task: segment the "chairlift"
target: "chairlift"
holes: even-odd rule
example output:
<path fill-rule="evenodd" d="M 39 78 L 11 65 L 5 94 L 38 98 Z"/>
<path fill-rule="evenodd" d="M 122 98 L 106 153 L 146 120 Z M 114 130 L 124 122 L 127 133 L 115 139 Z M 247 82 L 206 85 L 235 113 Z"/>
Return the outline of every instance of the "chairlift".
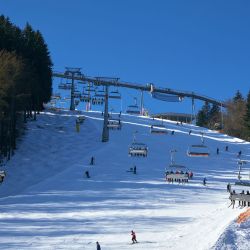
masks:
<path fill-rule="evenodd" d="M 138 157 L 142 156 L 143 157 L 147 157 L 148 149 L 147 145 L 143 143 L 140 143 L 136 142 L 135 134 L 138 132 L 136 131 L 133 136 L 133 143 L 129 146 L 129 150 L 128 154 L 131 156 L 135 156 Z"/>
<path fill-rule="evenodd" d="M 162 124 L 155 124 L 151 125 L 150 129 L 150 133 L 155 134 L 167 134 L 168 132 L 166 129 L 165 125 L 163 125 L 163 121 L 162 119 Z"/>
<path fill-rule="evenodd" d="M 126 111 L 126 113 L 130 114 L 134 114 L 137 115 L 141 113 L 140 110 L 139 106 L 137 104 L 137 99 L 138 98 L 134 97 L 135 104 L 133 105 L 129 105 Z"/>
<path fill-rule="evenodd" d="M 109 96 L 109 98 L 114 99 L 121 99 L 121 95 L 119 91 L 117 90 L 119 89 L 112 91 L 110 91 Z"/>
<path fill-rule="evenodd" d="M 93 85 L 89 85 L 85 87 L 84 90 L 84 91 L 89 92 L 95 92 L 96 91 L 96 87 L 93 86 Z"/>
<path fill-rule="evenodd" d="M 169 102 L 180 102 L 184 99 L 183 98 L 182 96 L 174 95 L 167 94 L 163 93 L 153 92 L 151 93 L 153 98 L 164 101 Z"/>
<path fill-rule="evenodd" d="M 188 150 L 187 151 L 187 155 L 191 157 L 208 157 L 210 154 L 210 152 L 207 146 L 205 145 L 204 144 L 204 139 L 203 134 L 202 132 L 202 136 L 201 138 L 202 144 L 193 145 L 189 146 Z"/>
<path fill-rule="evenodd" d="M 122 127 L 120 119 L 116 119 L 112 118 L 108 120 L 107 128 L 108 126 L 108 128 L 113 130 L 114 129 L 121 130 L 121 125 Z"/>
<path fill-rule="evenodd" d="M 104 98 L 106 94 L 105 90 L 104 89 L 100 90 L 100 88 L 98 91 L 98 88 L 95 92 L 95 95 L 93 96 L 100 98 L 98 97 L 103 97 Z"/>
<path fill-rule="evenodd" d="M 58 89 L 62 89 L 67 90 L 68 88 L 67 84 L 65 83 L 59 83 L 58 88 Z"/>
<path fill-rule="evenodd" d="M 95 105 L 103 105 L 104 103 L 104 98 L 100 97 L 92 97 L 91 100 L 92 104 Z"/>
<path fill-rule="evenodd" d="M 76 89 L 73 93 L 74 98 L 80 98 L 81 96 L 81 92 L 77 90 Z"/>
<path fill-rule="evenodd" d="M 91 100 L 91 98 L 90 93 L 88 93 L 83 90 L 81 94 L 80 101 L 83 102 L 90 102 Z"/>
<path fill-rule="evenodd" d="M 188 171 L 187 167 L 183 165 L 176 164 L 174 160 L 174 154 L 178 151 L 174 150 L 172 150 L 170 151 L 171 155 L 171 161 L 170 165 L 166 168 L 165 169 L 165 175 L 166 181 L 171 182 L 186 182 L 184 183 L 188 182 L 189 178 L 192 178 L 193 175 L 192 172 Z"/>

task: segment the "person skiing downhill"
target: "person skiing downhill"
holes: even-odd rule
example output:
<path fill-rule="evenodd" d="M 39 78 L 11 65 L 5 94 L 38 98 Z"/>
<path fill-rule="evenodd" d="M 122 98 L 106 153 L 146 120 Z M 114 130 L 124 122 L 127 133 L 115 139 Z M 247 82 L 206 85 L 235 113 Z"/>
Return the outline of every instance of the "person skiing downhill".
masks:
<path fill-rule="evenodd" d="M 99 242 L 96 242 L 97 248 L 97 250 L 101 250 L 101 248 Z"/>
<path fill-rule="evenodd" d="M 132 240 L 132 244 L 137 243 L 136 236 L 135 232 L 132 230 L 131 232 Z"/>

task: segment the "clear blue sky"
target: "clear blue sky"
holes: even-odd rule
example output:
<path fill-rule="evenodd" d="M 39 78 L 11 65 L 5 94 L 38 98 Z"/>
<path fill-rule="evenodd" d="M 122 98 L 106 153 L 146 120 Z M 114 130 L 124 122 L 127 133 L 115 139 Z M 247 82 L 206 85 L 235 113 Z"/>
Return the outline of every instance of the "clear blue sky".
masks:
<path fill-rule="evenodd" d="M 46 0 L 0 0 L 0 13 L 10 17 L 12 22 L 21 27 L 27 22 L 42 32 L 50 50 L 55 70 L 63 70 L 65 66 L 71 66 L 82 67 L 84 73 L 93 76 L 110 76 L 119 77 L 124 81 L 143 83 L 152 82 L 159 86 L 182 90 L 192 91 L 218 99 L 224 100 L 233 97 L 238 88 L 245 96 L 250 89 L 250 0 L 244 0 L 122 0 L 62 0 L 58 1 Z M 190 112 L 190 101 L 179 104 L 168 105 L 157 100 L 151 104 L 152 110 Z"/>

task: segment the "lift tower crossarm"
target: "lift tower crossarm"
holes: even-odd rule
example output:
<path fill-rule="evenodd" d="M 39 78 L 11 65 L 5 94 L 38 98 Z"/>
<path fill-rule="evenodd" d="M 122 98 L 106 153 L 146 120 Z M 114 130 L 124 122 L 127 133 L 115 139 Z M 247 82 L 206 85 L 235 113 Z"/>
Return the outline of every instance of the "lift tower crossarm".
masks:
<path fill-rule="evenodd" d="M 152 84 L 140 85 L 142 84 L 123 82 L 117 80 L 120 78 L 109 78 L 105 79 L 105 77 L 91 77 L 83 75 L 79 75 L 79 76 L 75 75 L 73 79 L 80 81 L 91 82 L 95 84 L 95 85 L 112 86 L 128 88 L 144 91 L 146 91 L 150 92 Z M 227 105 L 225 102 L 221 101 L 202 95 L 193 92 L 185 91 L 174 90 L 169 88 L 165 88 L 155 87 L 154 85 L 154 92 L 166 94 L 174 95 L 182 97 L 187 97 L 200 100 L 214 104 L 223 107 L 227 107 Z M 61 78 L 72 79 L 72 75 L 71 77 L 64 73 L 58 72 L 53 72 L 53 77 L 57 77 Z"/>

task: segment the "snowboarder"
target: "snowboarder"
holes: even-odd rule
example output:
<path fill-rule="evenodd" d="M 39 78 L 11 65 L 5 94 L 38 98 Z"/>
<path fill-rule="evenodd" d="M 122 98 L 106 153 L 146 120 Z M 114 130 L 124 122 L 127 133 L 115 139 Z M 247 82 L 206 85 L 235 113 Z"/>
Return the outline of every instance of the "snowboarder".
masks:
<path fill-rule="evenodd" d="M 229 182 L 227 185 L 227 192 L 231 193 L 231 186 Z"/>
<path fill-rule="evenodd" d="M 136 166 L 134 166 L 133 171 L 134 174 L 136 174 Z"/>
<path fill-rule="evenodd" d="M 136 236 L 135 232 L 132 230 L 131 232 L 132 240 L 132 244 L 137 243 Z"/>
<path fill-rule="evenodd" d="M 85 171 L 85 174 L 87 178 L 90 178 L 89 171 Z"/>
<path fill-rule="evenodd" d="M 207 179 L 205 177 L 203 180 L 203 184 L 205 187 Z"/>
<path fill-rule="evenodd" d="M 217 156 L 219 153 L 219 149 L 218 147 L 216 153 L 217 151 Z"/>
<path fill-rule="evenodd" d="M 90 165 L 94 165 L 94 157 L 92 156 L 91 158 Z"/>
<path fill-rule="evenodd" d="M 101 250 L 101 246 L 100 246 L 99 242 L 96 242 L 97 250 Z"/>

